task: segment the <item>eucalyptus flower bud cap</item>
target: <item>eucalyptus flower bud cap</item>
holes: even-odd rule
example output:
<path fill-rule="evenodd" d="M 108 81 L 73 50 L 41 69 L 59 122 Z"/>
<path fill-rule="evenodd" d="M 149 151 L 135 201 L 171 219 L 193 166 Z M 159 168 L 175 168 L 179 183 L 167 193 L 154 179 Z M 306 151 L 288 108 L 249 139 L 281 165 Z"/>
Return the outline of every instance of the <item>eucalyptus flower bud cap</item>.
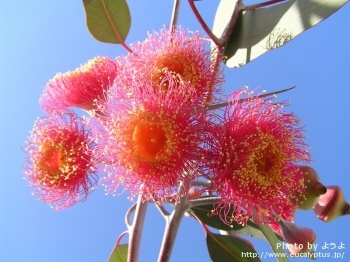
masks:
<path fill-rule="evenodd" d="M 310 246 L 312 247 L 312 244 L 314 244 L 316 240 L 316 236 L 313 230 L 308 228 L 302 227 L 299 226 L 289 221 L 282 219 L 279 221 L 280 227 L 281 225 L 282 236 L 286 244 L 288 249 L 291 254 L 306 253 L 314 252 Z"/>
<path fill-rule="evenodd" d="M 350 210 L 350 206 L 347 202 L 344 196 L 342 189 L 338 186 L 328 186 L 326 194 L 322 195 L 313 209 L 318 218 L 323 221 L 329 222 L 335 219 L 340 216 L 344 215 L 349 214 Z"/>
<path fill-rule="evenodd" d="M 188 195 L 188 199 L 190 200 L 194 199 L 198 199 L 201 195 L 200 190 L 198 188 L 192 187 L 189 190 Z"/>
<path fill-rule="evenodd" d="M 317 173 L 312 167 L 308 166 L 299 166 L 299 168 L 302 172 L 304 177 L 304 181 L 305 195 L 299 195 L 298 200 L 298 208 L 303 210 L 307 210 L 311 209 L 316 205 L 318 200 L 319 200 L 319 196 L 325 194 L 327 190 L 325 186 L 321 183 L 319 177 Z"/>

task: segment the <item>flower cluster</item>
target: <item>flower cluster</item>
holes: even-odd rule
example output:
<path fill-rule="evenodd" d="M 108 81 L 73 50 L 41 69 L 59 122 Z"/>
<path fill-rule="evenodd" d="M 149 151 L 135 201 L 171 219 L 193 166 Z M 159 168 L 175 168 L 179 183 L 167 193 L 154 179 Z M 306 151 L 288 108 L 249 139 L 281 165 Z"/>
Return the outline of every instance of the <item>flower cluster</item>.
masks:
<path fill-rule="evenodd" d="M 69 109 L 74 106 L 87 110 L 95 110 L 96 102 L 104 99 L 105 93 L 113 82 L 120 68 L 119 62 L 107 57 L 96 57 L 74 71 L 56 75 L 46 86 L 40 100 L 40 104 L 48 116 L 42 117 L 37 120 L 26 143 L 27 160 L 28 165 L 24 167 L 25 177 L 36 190 L 34 194 L 39 195 L 41 199 L 48 203 L 57 210 L 65 209 L 78 202 L 86 200 L 87 196 L 98 184 L 97 172 L 98 168 L 94 156 L 94 143 L 90 140 L 91 130 L 85 126 L 82 119 Z"/>
<path fill-rule="evenodd" d="M 197 191 L 197 195 L 207 195 L 221 198 L 214 207 L 213 214 L 218 214 L 227 225 L 234 221 L 244 224 L 250 219 L 257 223 L 274 223 L 281 218 L 292 220 L 296 207 L 304 195 L 304 175 L 298 164 L 308 162 L 310 157 L 307 151 L 299 120 L 294 114 L 283 112 L 284 103 L 273 103 L 272 98 L 261 95 L 254 96 L 244 88 L 229 96 L 224 110 L 210 110 L 219 99 L 223 77 L 220 64 L 223 58 L 219 49 L 208 50 L 205 40 L 197 33 L 177 27 L 173 30 L 164 29 L 151 35 L 143 42 L 131 45 L 132 52 L 115 60 L 108 58 L 96 58 L 72 72 L 57 75 L 48 83 L 40 100 L 41 107 L 50 115 L 37 121 L 27 142 L 28 164 L 24 173 L 46 202 L 56 205 L 57 209 L 66 208 L 79 201 L 84 200 L 89 192 L 101 181 L 97 179 L 97 169 L 106 174 L 101 180 L 108 193 L 116 194 L 129 190 L 131 198 L 140 194 L 144 200 L 162 204 L 166 202 L 177 203 L 187 191 L 179 190 L 180 185 L 209 180 L 210 184 Z M 78 124 L 81 119 L 66 109 L 73 106 L 89 110 L 90 116 L 84 118 L 84 123 Z"/>

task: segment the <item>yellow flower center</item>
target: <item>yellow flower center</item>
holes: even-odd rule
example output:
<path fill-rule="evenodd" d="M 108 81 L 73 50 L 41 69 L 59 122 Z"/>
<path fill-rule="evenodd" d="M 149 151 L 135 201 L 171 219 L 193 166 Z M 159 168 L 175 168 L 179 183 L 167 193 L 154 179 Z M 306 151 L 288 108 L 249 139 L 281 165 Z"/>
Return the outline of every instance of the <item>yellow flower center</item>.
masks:
<path fill-rule="evenodd" d="M 65 156 L 63 148 L 59 148 L 59 146 L 48 145 L 44 145 L 42 148 L 42 158 L 40 162 L 40 167 L 48 172 L 53 172 L 57 171 L 61 168 L 62 168 L 65 162 Z"/>
<path fill-rule="evenodd" d="M 263 132 L 259 130 L 254 134 L 247 135 L 244 140 L 244 141 L 237 145 L 239 149 L 236 156 L 233 159 L 240 162 L 239 166 L 233 172 L 232 180 L 235 184 L 239 185 L 240 191 L 244 193 L 248 199 L 252 197 L 263 201 L 264 200 L 276 198 L 279 194 L 280 187 L 290 187 L 282 174 L 282 170 L 287 156 L 284 154 L 281 146 L 274 136 Z M 245 160 L 241 158 L 240 154 L 245 151 L 249 152 Z"/>
<path fill-rule="evenodd" d="M 161 127 L 150 125 L 146 123 L 142 123 L 135 126 L 133 134 L 133 140 L 135 147 L 136 151 L 140 157 L 147 161 L 154 162 L 156 159 L 158 154 L 164 150 L 167 140 L 165 132 Z"/>
<path fill-rule="evenodd" d="M 258 174 L 267 173 L 273 168 L 273 159 L 277 160 L 275 159 L 279 157 L 280 156 L 270 155 L 268 152 L 268 150 L 264 150 L 264 151 L 261 156 L 255 160 L 255 164 L 257 169 Z"/>
<path fill-rule="evenodd" d="M 185 59 L 180 55 L 168 56 L 170 55 L 162 55 L 156 59 L 155 64 L 154 70 L 152 73 L 152 79 L 154 82 L 159 84 L 162 81 L 164 72 L 162 71 L 166 69 L 169 72 L 175 75 L 179 75 L 183 77 L 188 78 L 189 76 L 184 75 L 186 63 Z M 192 79 L 188 79 L 186 80 L 190 80 Z"/>

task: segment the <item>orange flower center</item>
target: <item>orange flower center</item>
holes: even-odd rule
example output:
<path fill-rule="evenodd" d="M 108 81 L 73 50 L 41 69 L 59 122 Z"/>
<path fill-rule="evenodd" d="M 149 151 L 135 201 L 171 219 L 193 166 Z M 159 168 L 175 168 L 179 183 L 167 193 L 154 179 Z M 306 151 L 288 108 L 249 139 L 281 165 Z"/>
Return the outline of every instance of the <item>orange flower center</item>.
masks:
<path fill-rule="evenodd" d="M 250 152 L 242 159 L 239 153 L 234 157 L 237 167 L 233 172 L 232 181 L 239 186 L 240 190 L 245 193 L 247 199 L 251 198 L 263 200 L 276 198 L 279 194 L 280 187 L 288 187 L 287 182 L 282 175 L 282 171 L 286 158 L 281 146 L 274 136 L 273 136 L 256 129 L 255 134 L 247 135 L 243 141 L 238 146 L 240 153 L 245 151 Z"/>
<path fill-rule="evenodd" d="M 52 137 L 42 142 L 39 149 L 39 153 L 35 162 L 36 178 L 38 182 L 45 187 L 64 188 L 75 185 L 87 174 L 89 167 L 90 156 L 84 153 L 84 142 L 78 134 L 69 132 L 71 131 L 62 130 L 56 137 Z"/>
<path fill-rule="evenodd" d="M 268 150 L 264 150 L 261 157 L 256 159 L 255 162 L 255 164 L 257 168 L 257 172 L 260 174 L 269 172 L 273 167 L 273 161 L 272 159 L 278 158 L 278 156 L 270 155 L 269 154 L 267 151 Z"/>
<path fill-rule="evenodd" d="M 40 162 L 40 167 L 48 172 L 53 172 L 57 171 L 61 168 L 63 167 L 65 160 L 65 156 L 63 150 L 55 146 L 49 145 L 47 145 L 43 147 L 42 152 L 42 158 Z"/>
<path fill-rule="evenodd" d="M 49 164 L 48 162 L 48 166 L 49 166 L 55 169 L 61 169 L 64 164 L 65 157 L 63 151 L 59 149 L 55 149 L 52 153 L 52 154 Z"/>
<path fill-rule="evenodd" d="M 171 73 L 175 75 L 179 75 L 186 78 L 187 76 L 184 75 L 185 69 L 186 64 L 183 57 L 180 55 L 168 56 L 170 55 L 164 55 L 159 57 L 158 57 L 156 61 L 155 62 L 155 69 L 153 73 L 152 71 L 152 80 L 157 83 L 161 83 L 163 76 L 163 70 L 166 69 Z"/>
<path fill-rule="evenodd" d="M 167 140 L 165 132 L 161 127 L 150 125 L 146 123 L 142 123 L 135 126 L 133 134 L 133 141 L 138 155 L 147 161 L 154 162 L 158 154 L 164 150 Z"/>

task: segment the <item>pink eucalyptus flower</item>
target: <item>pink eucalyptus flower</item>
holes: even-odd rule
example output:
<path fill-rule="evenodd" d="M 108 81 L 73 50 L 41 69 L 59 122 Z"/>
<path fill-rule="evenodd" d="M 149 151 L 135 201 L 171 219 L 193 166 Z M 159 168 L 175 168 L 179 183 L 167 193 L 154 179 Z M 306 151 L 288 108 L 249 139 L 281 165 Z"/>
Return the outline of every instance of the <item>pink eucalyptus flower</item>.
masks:
<path fill-rule="evenodd" d="M 347 202 L 344 196 L 342 189 L 338 186 L 327 186 L 327 192 L 319 198 L 318 202 L 313 209 L 318 218 L 323 221 L 328 222 L 332 221 L 338 217 L 345 215 L 350 214 L 350 206 Z"/>
<path fill-rule="evenodd" d="M 172 197 L 179 182 L 194 179 L 194 174 L 198 175 L 198 168 L 202 150 L 200 146 L 203 127 L 200 123 L 202 118 L 198 108 L 195 114 L 192 106 L 185 101 L 196 101 L 196 93 L 191 85 L 175 81 L 170 74 L 166 80 L 169 84 L 168 90 L 166 94 L 154 89 L 154 84 L 135 78 L 131 97 L 121 89 L 110 90 L 107 102 L 100 105 L 105 116 L 98 119 L 92 117 L 90 125 L 95 131 L 96 137 L 95 141 L 99 144 L 99 154 L 105 163 L 108 176 L 103 180 L 106 187 L 107 193 L 115 193 L 121 186 L 125 189 L 130 191 L 132 197 L 136 194 L 143 194 L 144 199 L 161 202 L 164 197 Z M 102 129 L 97 129 L 96 120 L 102 122 Z"/>
<path fill-rule="evenodd" d="M 78 107 L 85 110 L 91 110 L 96 108 L 95 103 L 97 99 L 104 99 L 104 92 L 112 85 L 120 67 L 119 63 L 107 57 L 97 57 L 92 59 L 72 72 L 67 72 L 63 74 L 59 73 L 52 79 L 48 82 L 40 99 L 39 102 L 44 111 L 50 113 L 56 111 L 60 111 L 65 110 L 71 107 Z"/>
<path fill-rule="evenodd" d="M 85 200 L 90 192 L 97 184 L 97 179 L 96 170 L 92 158 L 92 146 L 88 141 L 89 131 L 86 130 L 78 117 L 73 112 L 65 112 L 59 115 L 56 113 L 49 117 L 40 118 L 35 122 L 34 127 L 26 143 L 26 148 L 28 165 L 23 169 L 30 186 L 35 188 L 35 195 L 39 195 L 41 199 L 48 203 L 57 210 L 64 209 L 69 207 L 78 202 Z"/>
<path fill-rule="evenodd" d="M 128 68 L 134 68 L 135 72 L 131 74 L 133 78 L 135 73 L 138 77 L 142 77 L 146 81 L 150 80 L 163 90 L 167 90 L 169 86 L 169 82 L 163 81 L 166 72 L 169 72 L 177 78 L 180 76 L 184 82 L 190 83 L 196 90 L 197 96 L 201 98 L 204 104 L 208 105 L 213 98 L 213 94 L 217 93 L 220 89 L 220 85 L 223 81 L 222 77 L 222 73 L 219 66 L 222 60 L 221 54 L 216 50 L 207 50 L 205 41 L 200 37 L 199 33 L 186 31 L 180 27 L 176 27 L 173 31 L 165 28 L 160 31 L 149 35 L 144 42 L 131 45 L 134 53 L 129 54 L 126 58 L 128 64 Z M 217 59 L 211 59 L 215 55 Z"/>
<path fill-rule="evenodd" d="M 245 224 L 250 217 L 257 223 L 267 223 L 282 216 L 285 212 L 290 213 L 294 212 L 296 197 L 304 192 L 303 181 L 303 174 L 296 163 L 309 161 L 309 155 L 305 148 L 304 137 L 299 126 L 300 121 L 294 114 L 283 112 L 284 103 L 275 104 L 262 98 L 253 97 L 249 94 L 245 100 L 239 100 L 246 90 L 242 90 L 231 95 L 233 105 L 226 109 L 223 119 L 220 123 L 212 127 L 212 137 L 208 147 L 208 157 L 212 159 L 209 171 L 213 189 L 221 197 L 221 201 L 216 207 L 216 212 L 220 215 L 224 222 L 229 224 L 233 220 Z"/>

